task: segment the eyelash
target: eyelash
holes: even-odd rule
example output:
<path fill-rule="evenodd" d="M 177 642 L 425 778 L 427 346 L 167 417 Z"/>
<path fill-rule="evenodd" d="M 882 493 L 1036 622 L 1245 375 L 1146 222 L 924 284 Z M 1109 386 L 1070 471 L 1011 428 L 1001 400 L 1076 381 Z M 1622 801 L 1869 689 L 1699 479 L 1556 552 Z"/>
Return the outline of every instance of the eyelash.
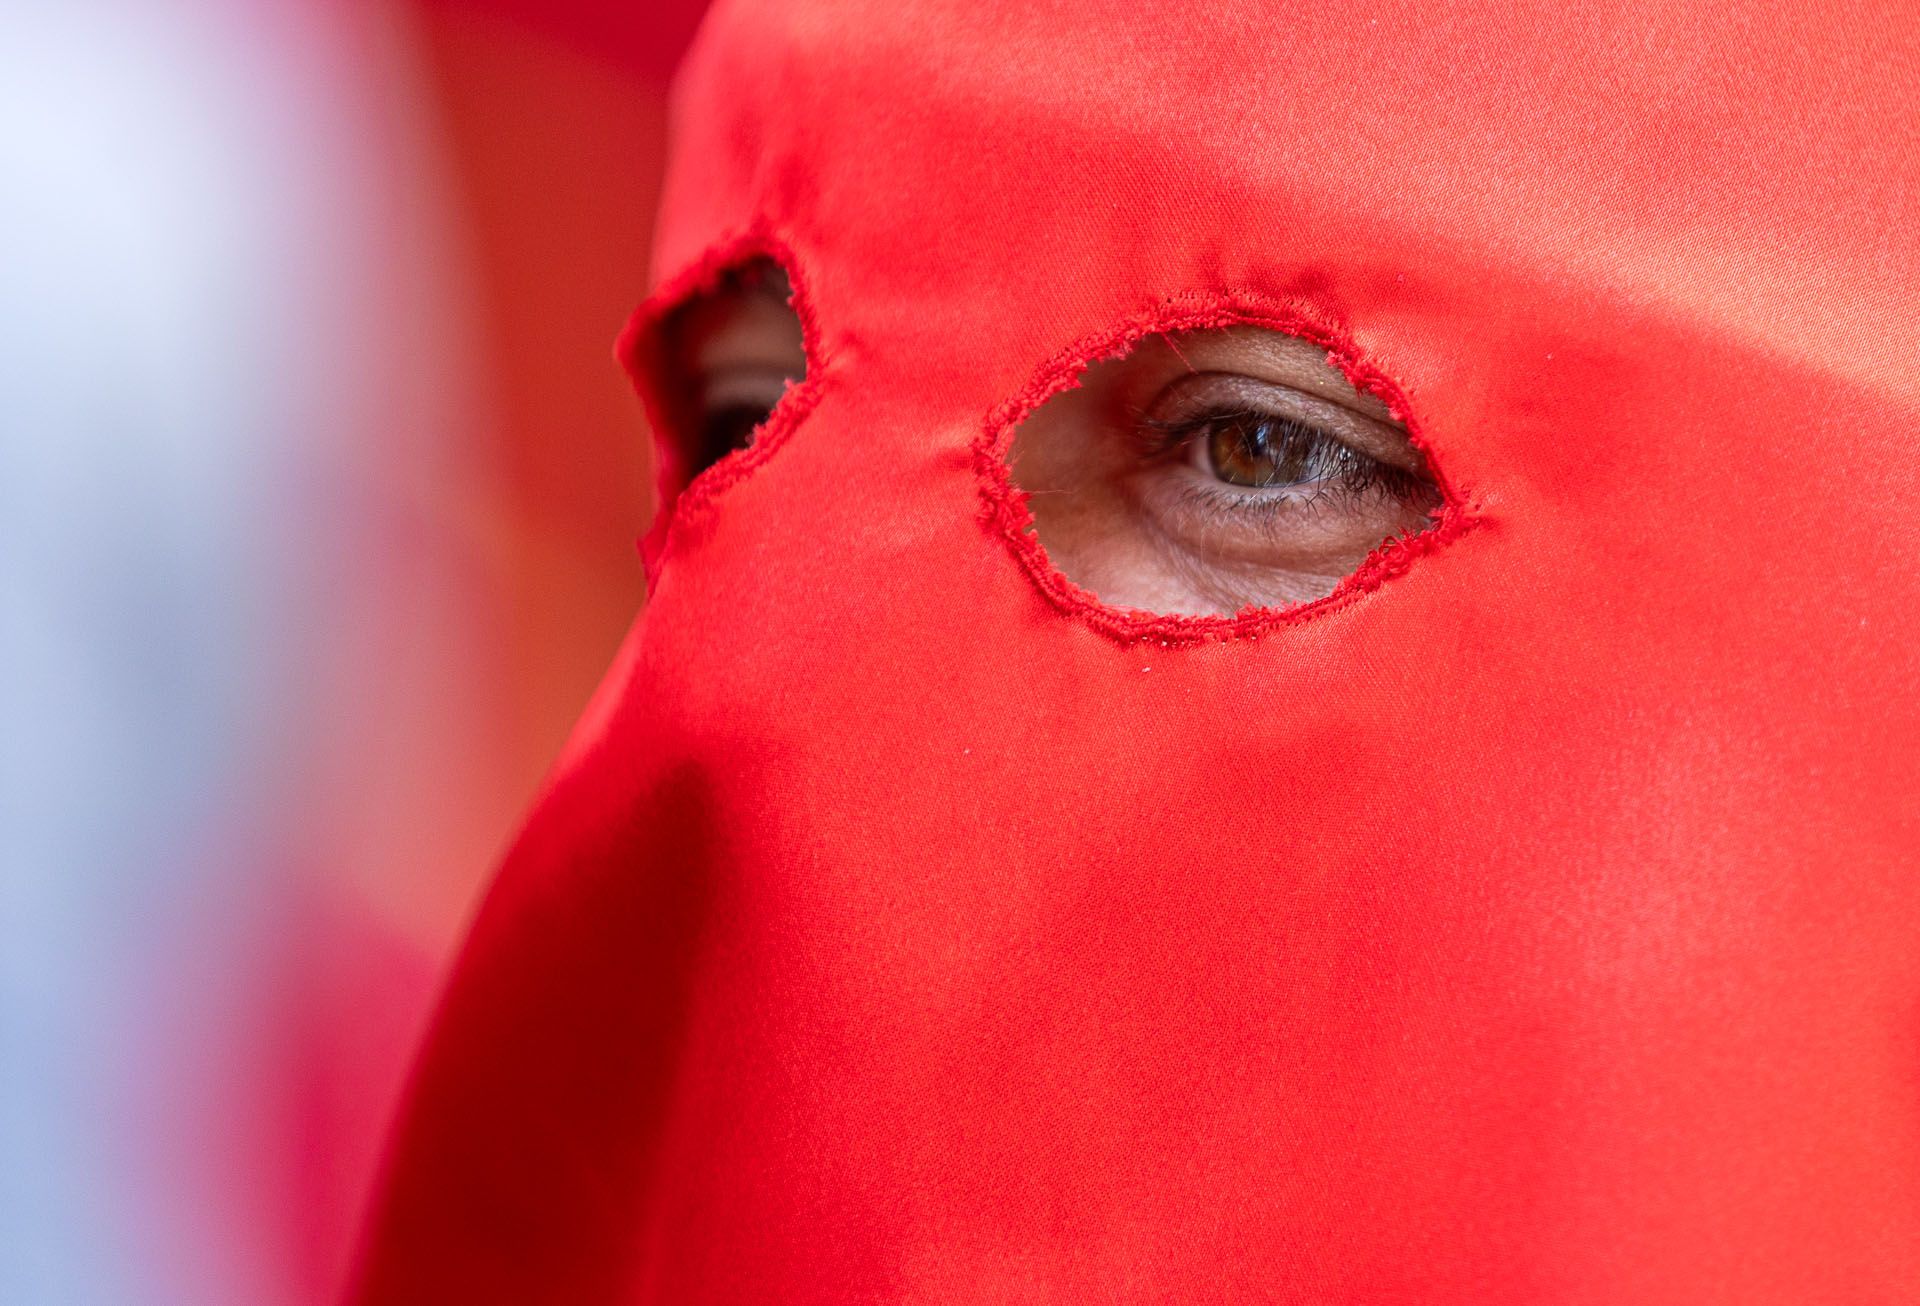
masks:
<path fill-rule="evenodd" d="M 1190 496 L 1224 510 L 1269 517 L 1286 508 L 1321 505 L 1332 499 L 1348 503 L 1378 496 L 1414 506 L 1434 499 L 1433 485 L 1419 473 L 1390 465 L 1360 452 L 1331 434 L 1293 416 L 1244 408 L 1207 410 L 1170 419 L 1138 418 L 1150 458 L 1165 459 L 1210 438 L 1222 423 L 1243 422 L 1260 429 L 1276 461 L 1296 462 L 1314 473 L 1300 481 L 1262 486 L 1243 486 L 1218 477 L 1203 486 L 1191 487 Z"/>

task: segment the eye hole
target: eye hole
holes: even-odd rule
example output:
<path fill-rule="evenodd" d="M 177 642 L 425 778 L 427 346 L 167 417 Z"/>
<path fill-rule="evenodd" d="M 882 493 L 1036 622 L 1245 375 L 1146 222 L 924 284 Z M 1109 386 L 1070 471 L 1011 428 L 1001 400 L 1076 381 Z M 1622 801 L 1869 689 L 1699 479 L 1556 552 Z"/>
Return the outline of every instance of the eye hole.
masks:
<path fill-rule="evenodd" d="M 804 378 L 807 363 L 801 326 L 791 302 L 792 292 L 786 272 L 770 258 L 757 258 L 730 269 L 712 289 L 681 304 L 663 322 L 666 400 L 675 434 L 685 451 L 688 477 L 696 475 L 729 454 L 750 445 L 789 386 Z"/>
<path fill-rule="evenodd" d="M 1148 337 L 1124 357 L 1089 366 L 1079 385 L 1048 400 L 1022 425 L 1013 445 L 1013 481 L 1026 491 L 1039 541 L 1057 570 L 1110 605 L 1144 612 L 1189 615 L 1232 615 L 1250 607 L 1282 607 L 1326 596 L 1386 541 L 1431 527 L 1444 500 L 1421 455 L 1381 399 L 1359 390 L 1309 341 L 1256 326 Z"/>

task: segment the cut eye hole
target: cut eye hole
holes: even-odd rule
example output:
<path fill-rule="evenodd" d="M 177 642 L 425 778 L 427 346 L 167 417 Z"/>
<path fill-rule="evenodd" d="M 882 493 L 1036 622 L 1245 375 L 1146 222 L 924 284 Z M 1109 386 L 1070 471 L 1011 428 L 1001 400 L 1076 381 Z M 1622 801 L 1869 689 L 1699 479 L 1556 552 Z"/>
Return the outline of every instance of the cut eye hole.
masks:
<path fill-rule="evenodd" d="M 1287 607 L 1327 596 L 1384 542 L 1432 527 L 1444 497 L 1404 426 L 1379 398 L 1357 389 L 1313 342 L 1262 327 L 1238 326 L 1149 337 L 1123 357 L 1092 364 L 1075 387 L 1050 398 L 1026 419 L 1013 441 L 1012 479 L 1026 493 L 1040 545 L 1063 576 L 1110 606 L 1155 614 L 1229 616 L 1248 608 Z"/>
<path fill-rule="evenodd" d="M 801 323 L 792 305 L 792 289 L 786 272 L 773 260 L 761 256 L 729 270 L 712 289 L 677 306 L 662 322 L 665 410 L 685 453 L 687 476 L 691 479 L 730 453 L 749 446 L 789 386 L 805 377 L 806 359 Z"/>

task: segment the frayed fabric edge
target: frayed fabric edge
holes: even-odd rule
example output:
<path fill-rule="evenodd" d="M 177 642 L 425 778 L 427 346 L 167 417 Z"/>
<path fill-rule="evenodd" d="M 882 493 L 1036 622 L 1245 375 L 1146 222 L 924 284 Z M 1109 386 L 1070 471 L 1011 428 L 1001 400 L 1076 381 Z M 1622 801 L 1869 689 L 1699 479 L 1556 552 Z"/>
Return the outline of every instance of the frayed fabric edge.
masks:
<path fill-rule="evenodd" d="M 641 399 L 652 433 L 655 458 L 656 517 L 638 542 L 650 590 L 657 586 L 660 572 L 682 538 L 709 511 L 715 498 L 770 459 L 817 404 L 822 382 L 820 335 L 807 277 L 791 245 L 767 225 L 758 223 L 711 244 L 697 259 L 667 279 L 634 310 L 616 341 L 614 355 Z M 790 301 L 801 328 L 805 368 L 802 378 L 788 387 L 751 443 L 726 455 L 697 475 L 690 475 L 685 451 L 669 434 L 672 424 L 661 398 L 659 332 L 667 317 L 689 300 L 715 289 L 730 271 L 759 259 L 771 260 L 787 274 L 791 290 Z"/>
<path fill-rule="evenodd" d="M 1484 521 L 1437 460 L 1401 389 L 1365 358 L 1348 333 L 1316 320 L 1291 305 L 1249 292 L 1198 292 L 1174 298 L 1115 327 L 1080 340 L 1047 362 L 1024 390 L 992 411 L 972 449 L 980 481 L 983 525 L 1003 539 L 1048 603 L 1125 646 L 1149 641 L 1171 648 L 1255 637 L 1275 629 L 1314 620 L 1345 608 L 1408 570 L 1419 559 L 1445 546 Z M 1406 427 L 1411 443 L 1424 454 L 1442 501 L 1428 527 L 1381 543 L 1327 595 L 1303 603 L 1281 607 L 1247 607 L 1231 615 L 1162 614 L 1113 606 L 1073 582 L 1054 566 L 1037 534 L 1028 496 L 1013 480 L 1012 448 L 1020 426 L 1047 400 L 1077 385 L 1084 371 L 1096 362 L 1121 356 L 1148 336 L 1236 325 L 1264 326 L 1317 344 L 1358 390 L 1377 395 Z"/>

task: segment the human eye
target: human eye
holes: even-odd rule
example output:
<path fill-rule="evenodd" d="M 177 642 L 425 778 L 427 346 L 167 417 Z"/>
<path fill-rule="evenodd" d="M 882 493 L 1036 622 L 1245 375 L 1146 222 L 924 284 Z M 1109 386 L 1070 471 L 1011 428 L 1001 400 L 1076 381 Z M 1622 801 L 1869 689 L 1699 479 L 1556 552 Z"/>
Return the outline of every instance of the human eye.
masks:
<path fill-rule="evenodd" d="M 697 474 L 732 452 L 749 446 L 791 384 L 805 377 L 806 359 L 801 328 L 791 302 L 791 289 L 784 271 L 770 259 L 756 259 L 730 271 L 714 288 L 678 307 L 665 324 L 672 423 L 687 452 L 689 474 Z"/>
<path fill-rule="evenodd" d="M 1287 489 L 1364 483 L 1381 464 L 1355 453 L 1324 432 L 1289 415 L 1234 409 L 1208 412 L 1180 421 L 1154 424 L 1174 447 L 1188 450 L 1188 461 L 1200 472 L 1227 485 L 1252 489 Z"/>
<path fill-rule="evenodd" d="M 1442 496 L 1405 429 L 1376 398 L 1361 394 L 1306 340 L 1242 328 L 1147 342 L 1126 358 L 1090 369 L 1080 391 L 1056 398 L 1033 415 L 1015 443 L 1015 480 L 1027 492 L 1042 546 L 1059 570 L 1112 605 L 1154 612 L 1227 615 L 1251 606 L 1283 606 L 1325 596 L 1385 541 L 1430 526 Z"/>
<path fill-rule="evenodd" d="M 1289 531 L 1325 536 L 1351 530 L 1369 535 L 1376 526 L 1390 534 L 1410 518 L 1424 522 L 1439 505 L 1438 492 L 1398 422 L 1377 420 L 1334 401 L 1267 379 L 1226 371 L 1184 375 L 1165 389 L 1138 422 L 1144 447 L 1136 481 L 1144 485 L 1143 501 L 1166 517 L 1179 510 L 1223 516 L 1238 514 L 1269 537 L 1267 543 L 1284 550 Z M 1255 548 L 1260 541 L 1248 538 L 1240 543 Z"/>

